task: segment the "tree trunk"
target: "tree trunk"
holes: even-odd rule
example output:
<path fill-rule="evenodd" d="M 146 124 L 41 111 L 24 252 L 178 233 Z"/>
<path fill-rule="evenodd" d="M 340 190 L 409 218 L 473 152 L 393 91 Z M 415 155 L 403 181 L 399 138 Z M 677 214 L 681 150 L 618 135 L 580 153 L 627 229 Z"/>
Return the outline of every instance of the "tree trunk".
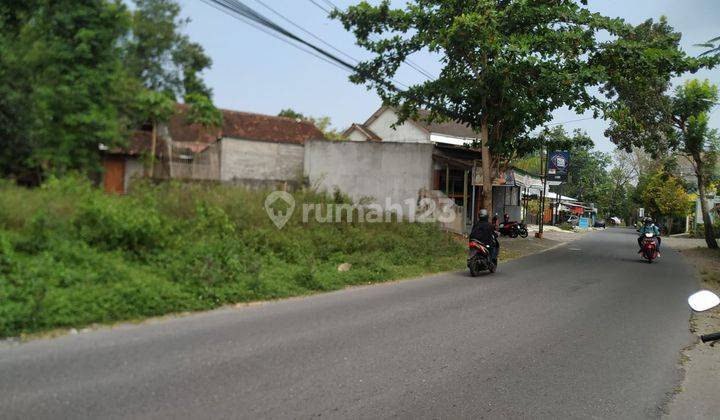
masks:
<path fill-rule="evenodd" d="M 714 236 L 714 231 L 711 218 L 706 204 L 706 191 L 704 183 L 703 161 L 695 156 L 696 166 L 696 174 L 698 181 L 698 190 L 703 221 L 705 238 L 708 248 L 714 249 L 718 249 L 718 244 Z"/>
<path fill-rule="evenodd" d="M 155 158 L 156 154 L 157 138 L 157 124 L 153 121 L 152 132 L 151 152 L 150 161 L 150 177 L 154 179 Z"/>
<path fill-rule="evenodd" d="M 483 183 L 483 207 L 487 210 L 489 214 L 493 214 L 492 199 L 492 188 L 491 159 L 489 149 L 489 132 L 487 120 L 487 117 L 483 117 L 481 125 L 481 137 L 482 143 L 481 147 Z"/>

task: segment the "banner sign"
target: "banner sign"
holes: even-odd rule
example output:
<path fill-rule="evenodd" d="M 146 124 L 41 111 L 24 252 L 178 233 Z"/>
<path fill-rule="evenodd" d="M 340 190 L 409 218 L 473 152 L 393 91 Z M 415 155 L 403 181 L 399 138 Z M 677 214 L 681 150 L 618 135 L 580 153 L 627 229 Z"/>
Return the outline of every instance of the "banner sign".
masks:
<path fill-rule="evenodd" d="M 570 154 L 566 151 L 554 151 L 549 153 L 547 165 L 547 181 L 558 181 L 563 182 L 567 181 L 570 159 Z"/>

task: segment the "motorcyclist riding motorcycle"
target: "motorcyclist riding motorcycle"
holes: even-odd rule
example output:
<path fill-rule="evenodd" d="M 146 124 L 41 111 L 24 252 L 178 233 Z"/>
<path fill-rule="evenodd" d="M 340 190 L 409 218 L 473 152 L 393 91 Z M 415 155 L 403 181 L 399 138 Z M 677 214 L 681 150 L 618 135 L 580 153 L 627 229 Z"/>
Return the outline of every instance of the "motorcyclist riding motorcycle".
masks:
<path fill-rule="evenodd" d="M 646 233 L 650 233 L 653 234 L 657 244 L 657 249 L 659 253 L 661 243 L 660 232 L 659 228 L 655 225 L 651 217 L 646 217 L 643 221 L 643 226 L 639 230 L 640 235 L 637 240 L 640 248 L 642 248 L 642 242 Z"/>
<path fill-rule="evenodd" d="M 499 253 L 499 243 L 497 240 L 497 234 L 493 225 L 488 220 L 488 213 L 486 209 L 481 209 L 478 215 L 478 219 L 475 223 L 470 234 L 470 238 L 481 242 L 489 248 L 492 261 L 497 267 L 497 260 Z"/>

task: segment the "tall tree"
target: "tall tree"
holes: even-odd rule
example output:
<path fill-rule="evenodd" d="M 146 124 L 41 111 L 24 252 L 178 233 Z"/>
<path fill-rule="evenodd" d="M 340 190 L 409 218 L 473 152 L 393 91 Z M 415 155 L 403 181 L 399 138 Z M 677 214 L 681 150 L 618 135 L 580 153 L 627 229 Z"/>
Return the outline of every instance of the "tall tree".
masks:
<path fill-rule="evenodd" d="M 134 0 L 135 8 L 132 14 L 132 27 L 125 44 L 125 61 L 128 69 L 134 77 L 141 81 L 145 88 L 159 92 L 165 92 L 176 98 L 181 98 L 188 94 L 200 94 L 210 97 L 211 91 L 200 78 L 200 73 L 211 66 L 212 62 L 200 45 L 191 41 L 188 36 L 181 32 L 190 20 L 181 17 L 181 8 L 175 0 Z"/>
<path fill-rule="evenodd" d="M 29 133 L 30 117 L 30 95 L 32 88 L 24 66 L 24 47 L 19 46 L 20 30 L 26 23 L 36 6 L 32 0 L 27 2 L 5 3 L 0 4 L 0 70 L 0 175 L 4 177 L 12 177 L 25 184 L 36 184 L 40 182 L 39 171 L 29 165 L 32 149 L 27 137 Z"/>
<path fill-rule="evenodd" d="M 654 215 L 656 219 L 663 216 L 668 218 L 668 233 L 672 228 L 672 217 L 677 216 L 684 216 L 688 213 L 689 207 L 689 198 L 680 181 L 662 168 L 650 177 L 641 194 L 642 201 L 648 213 Z"/>
<path fill-rule="evenodd" d="M 621 167 L 615 165 L 608 174 L 610 189 L 604 214 L 609 217 L 618 216 L 627 222 L 633 217 L 634 211 L 634 207 L 631 200 L 631 195 L 632 187 L 628 173 Z"/>
<path fill-rule="evenodd" d="M 62 174 L 70 170 L 95 171 L 100 168 L 99 143 L 111 148 L 124 145 L 128 130 L 147 122 L 157 123 L 166 110 L 165 98 L 172 102 L 185 98 L 194 103 L 212 106 L 210 91 L 201 79 L 201 72 L 210 66 L 210 60 L 199 45 L 180 32 L 186 20 L 180 18 L 180 8 L 173 0 L 138 0 L 131 13 L 122 0 L 29 0 L 22 1 L 0 2 L 0 140 L 0 174 L 28 184 L 38 184 L 44 174 Z M 151 103 L 161 107 L 153 111 L 146 109 Z"/>
<path fill-rule="evenodd" d="M 612 75 L 603 87 L 603 91 L 610 100 L 604 114 L 612 122 L 605 134 L 617 145 L 629 152 L 634 147 L 640 147 L 656 158 L 674 151 L 687 155 L 694 162 L 708 247 L 718 248 L 706 204 L 707 173 L 714 165 L 714 153 L 712 147 L 714 135 L 707 125 L 707 114 L 717 101 L 717 89 L 706 82 L 691 81 L 680 87 L 672 94 L 671 78 L 706 67 L 711 68 L 720 62 L 720 57 L 693 58 L 688 56 L 679 46 L 681 35 L 675 32 L 663 18 L 659 22 L 647 21 L 635 27 L 628 27 L 617 40 L 609 42 L 603 53 L 596 58 Z"/>
<path fill-rule="evenodd" d="M 620 23 L 590 12 L 585 6 L 586 1 L 559 0 L 548 2 L 497 0 L 461 1 L 431 0 L 417 0 L 407 3 L 405 9 L 391 9 L 389 0 L 385 0 L 375 7 L 364 1 L 343 11 L 334 11 L 331 16 L 339 19 L 347 29 L 353 32 L 359 45 L 374 54 L 374 58 L 359 64 L 350 80 L 374 88 L 384 102 L 397 108 L 401 121 L 417 116 L 417 110 L 424 107 L 430 110 L 429 120 L 451 119 L 469 125 L 482 138 L 483 206 L 492 209 L 490 148 L 503 149 L 502 145 L 552 119 L 552 111 L 564 106 L 583 111 L 595 102 L 588 89 L 597 83 L 598 74 L 589 62 L 597 47 L 596 34 L 601 28 L 612 32 Z M 400 90 L 391 81 L 403 63 L 410 55 L 422 50 L 427 50 L 440 56 L 444 65 L 438 78 Z"/>
<path fill-rule="evenodd" d="M 166 122 L 176 110 L 176 105 L 168 93 L 163 93 L 150 90 L 143 90 L 139 96 L 137 102 L 139 115 L 142 115 L 142 119 L 151 123 L 152 127 L 151 146 L 149 160 L 149 171 L 146 170 L 146 174 L 152 177 L 155 175 L 155 160 L 157 152 L 158 128 L 159 124 Z"/>
<path fill-rule="evenodd" d="M 121 1 L 100 1 L 40 0 L 31 4 L 31 9 L 19 2 L 3 5 L 11 17 L 0 28 L 3 50 L 2 68 L 0 75 L 8 84 L 3 86 L 3 118 L 11 121 L 7 129 L 11 130 L 3 140 L 7 144 L 23 145 L 18 149 L 19 155 L 8 165 L 6 151 L 3 163 L 3 172 L 28 170 L 61 175 L 70 170 L 92 171 L 99 169 L 99 143 L 111 147 L 122 142 L 126 122 L 121 112 L 127 97 L 127 78 L 120 59 L 118 41 L 128 30 L 128 13 Z M 8 111 L 7 105 L 23 107 Z"/>

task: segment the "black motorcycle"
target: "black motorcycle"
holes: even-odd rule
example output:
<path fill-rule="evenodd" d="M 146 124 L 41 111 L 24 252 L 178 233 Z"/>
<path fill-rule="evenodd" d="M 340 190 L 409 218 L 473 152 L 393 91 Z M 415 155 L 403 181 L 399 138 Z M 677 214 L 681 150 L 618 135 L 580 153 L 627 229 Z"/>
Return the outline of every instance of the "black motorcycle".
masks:
<path fill-rule="evenodd" d="M 510 221 L 505 223 L 500 224 L 498 228 L 498 232 L 503 236 L 507 236 L 513 238 L 515 238 L 519 236 L 523 238 L 528 238 L 528 233 L 527 226 L 521 222 Z"/>
<path fill-rule="evenodd" d="M 497 260 L 491 258 L 491 252 L 490 248 L 481 242 L 471 238 L 468 245 L 469 247 L 467 265 L 473 278 L 483 271 L 488 271 L 491 273 L 495 273 L 497 266 Z M 493 246 L 498 246 L 497 241 L 495 239 Z"/>

